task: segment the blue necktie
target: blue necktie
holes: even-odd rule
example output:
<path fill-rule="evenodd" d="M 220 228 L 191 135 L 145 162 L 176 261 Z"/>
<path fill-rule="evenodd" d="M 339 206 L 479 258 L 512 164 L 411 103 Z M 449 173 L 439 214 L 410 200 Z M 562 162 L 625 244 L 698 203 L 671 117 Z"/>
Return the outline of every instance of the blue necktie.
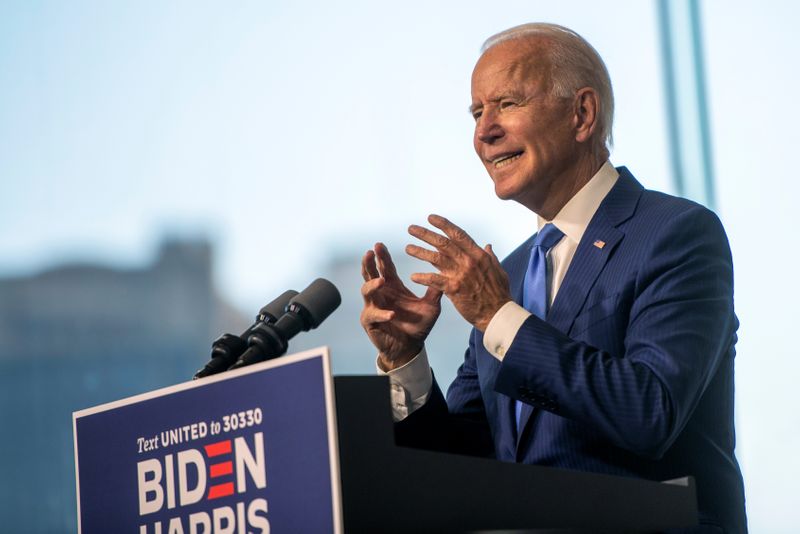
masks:
<path fill-rule="evenodd" d="M 564 235 L 553 223 L 548 223 L 537 233 L 531 253 L 523 287 L 523 307 L 542 320 L 546 319 L 549 303 L 548 295 L 547 256 L 548 251 L 560 241 Z M 516 401 L 515 406 L 517 428 L 519 432 L 520 419 L 523 403 Z"/>

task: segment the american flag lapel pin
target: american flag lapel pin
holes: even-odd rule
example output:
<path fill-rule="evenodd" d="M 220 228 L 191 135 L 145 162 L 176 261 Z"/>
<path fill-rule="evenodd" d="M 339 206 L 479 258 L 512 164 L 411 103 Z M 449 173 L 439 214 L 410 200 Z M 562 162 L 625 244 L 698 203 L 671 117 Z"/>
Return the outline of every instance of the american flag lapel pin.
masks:
<path fill-rule="evenodd" d="M 599 249 L 603 249 L 606 243 L 604 241 L 600 240 L 595 240 L 593 244 L 593 245 Z"/>

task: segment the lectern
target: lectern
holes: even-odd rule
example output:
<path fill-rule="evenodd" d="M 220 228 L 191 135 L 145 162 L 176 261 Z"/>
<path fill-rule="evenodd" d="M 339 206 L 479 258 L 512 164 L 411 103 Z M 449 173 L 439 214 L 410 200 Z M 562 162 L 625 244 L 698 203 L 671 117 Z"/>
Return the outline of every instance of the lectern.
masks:
<path fill-rule="evenodd" d="M 660 482 L 506 463 L 488 459 L 408 448 L 395 444 L 387 377 L 331 377 L 328 349 L 321 348 L 159 390 L 73 414 L 79 526 L 79 533 L 131 532 L 140 534 L 345 533 L 554 532 L 654 532 L 697 524 L 695 487 L 691 478 Z"/>
<path fill-rule="evenodd" d="M 688 477 L 666 482 L 660 482 L 501 462 L 493 460 L 395 446 L 387 379 L 383 377 L 335 377 L 345 532 L 428 532 L 432 533 L 498 531 L 585 533 L 655 532 L 698 524 L 694 480 Z"/>

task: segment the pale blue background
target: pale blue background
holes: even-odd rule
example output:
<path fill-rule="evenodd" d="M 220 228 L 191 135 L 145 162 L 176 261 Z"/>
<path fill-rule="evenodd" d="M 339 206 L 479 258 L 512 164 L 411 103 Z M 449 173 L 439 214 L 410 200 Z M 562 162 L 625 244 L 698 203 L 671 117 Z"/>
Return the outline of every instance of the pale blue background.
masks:
<path fill-rule="evenodd" d="M 561 23 L 583 34 L 605 58 L 614 83 L 617 102 L 612 162 L 627 165 L 649 188 L 672 191 L 655 4 L 643 1 L 343 2 L 2 1 L 0 12 L 0 277 L 20 276 L 70 260 L 125 267 L 148 263 L 163 234 L 211 235 L 216 251 L 215 269 L 217 290 L 248 315 L 286 287 L 303 288 L 339 251 L 364 250 L 379 238 L 401 247 L 405 227 L 436 211 L 463 225 L 480 243 L 491 242 L 503 256 L 534 229 L 535 218 L 519 206 L 499 201 L 471 147 L 469 76 L 483 39 L 504 28 L 534 19 Z M 797 281 L 796 199 L 800 190 L 790 159 L 796 159 L 796 128 L 800 118 L 794 92 L 800 84 L 795 2 L 705 1 L 701 4 L 718 209 L 731 239 L 736 271 L 736 304 L 741 323 L 737 362 L 737 453 L 745 473 L 750 524 L 752 532 L 793 532 L 797 524 L 800 424 L 794 399 L 800 365 L 793 341 L 800 293 Z M 441 375 L 451 377 L 457 364 L 457 349 Z M 371 370 L 371 355 L 364 354 L 363 370 Z M 352 335 L 361 335 L 354 318 Z"/>

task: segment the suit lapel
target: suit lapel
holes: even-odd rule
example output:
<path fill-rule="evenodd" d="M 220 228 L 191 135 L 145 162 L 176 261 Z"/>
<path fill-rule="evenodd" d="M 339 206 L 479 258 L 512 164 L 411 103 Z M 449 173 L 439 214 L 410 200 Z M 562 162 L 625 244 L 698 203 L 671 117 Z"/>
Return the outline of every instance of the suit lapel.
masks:
<path fill-rule="evenodd" d="M 547 322 L 563 333 L 568 333 L 574 320 L 582 308 L 589 293 L 595 281 L 607 262 L 611 254 L 624 235 L 604 218 L 595 216 L 588 227 L 577 249 L 564 279 L 547 317 Z"/>
<path fill-rule="evenodd" d="M 597 278 L 602 271 L 614 250 L 624 237 L 624 233 L 616 227 L 632 216 L 643 188 L 625 167 L 620 167 L 617 182 L 600 205 L 584 233 L 547 317 L 547 322 L 565 334 L 569 332 L 575 319 L 581 310 Z M 522 437 L 535 411 L 531 405 L 523 404 L 517 441 L 518 455 Z M 521 302 L 522 290 L 522 281 L 520 281 L 518 291 L 514 296 L 517 302 Z M 533 241 L 526 243 L 529 250 Z M 524 279 L 524 271 L 520 278 Z"/>
<path fill-rule="evenodd" d="M 503 261 L 503 266 L 507 273 L 509 278 L 509 287 L 512 298 L 515 302 L 521 305 L 523 298 L 523 289 L 525 276 L 527 269 L 530 253 L 536 234 L 524 242 Z M 497 397 L 497 407 L 499 415 L 506 418 L 508 427 L 513 430 L 516 429 L 515 403 L 513 399 L 500 393 Z"/>
<path fill-rule="evenodd" d="M 508 274 L 511 296 L 516 303 L 522 305 L 524 281 L 528 265 L 530 254 L 536 235 L 536 233 L 522 244 L 503 262 L 503 266 Z"/>
<path fill-rule="evenodd" d="M 563 333 L 568 333 L 575 319 L 581 310 L 597 278 L 618 245 L 624 237 L 624 233 L 617 228 L 622 222 L 632 216 L 643 188 L 632 176 L 625 167 L 619 167 L 620 176 L 617 182 L 600 205 L 588 226 L 575 253 L 558 293 L 548 314 L 547 322 Z"/>

